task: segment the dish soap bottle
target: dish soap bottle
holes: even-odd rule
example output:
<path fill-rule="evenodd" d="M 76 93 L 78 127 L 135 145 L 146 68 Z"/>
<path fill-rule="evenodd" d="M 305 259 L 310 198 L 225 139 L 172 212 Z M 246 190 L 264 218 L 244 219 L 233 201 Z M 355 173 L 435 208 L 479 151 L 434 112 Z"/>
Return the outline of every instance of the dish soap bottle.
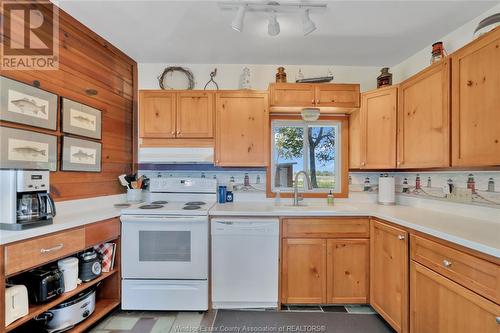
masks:
<path fill-rule="evenodd" d="M 332 191 L 331 188 L 327 196 L 327 203 L 329 206 L 333 206 L 334 204 L 334 196 Z"/>

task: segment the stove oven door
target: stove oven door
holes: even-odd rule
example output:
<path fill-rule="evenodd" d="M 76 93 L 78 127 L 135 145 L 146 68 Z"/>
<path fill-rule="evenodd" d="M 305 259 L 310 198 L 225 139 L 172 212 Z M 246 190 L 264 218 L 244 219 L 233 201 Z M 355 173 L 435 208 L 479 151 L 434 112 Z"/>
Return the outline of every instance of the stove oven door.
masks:
<path fill-rule="evenodd" d="M 122 276 L 126 279 L 196 279 L 203 280 L 208 278 L 208 216 L 185 217 L 144 215 L 142 216 L 122 215 Z"/>

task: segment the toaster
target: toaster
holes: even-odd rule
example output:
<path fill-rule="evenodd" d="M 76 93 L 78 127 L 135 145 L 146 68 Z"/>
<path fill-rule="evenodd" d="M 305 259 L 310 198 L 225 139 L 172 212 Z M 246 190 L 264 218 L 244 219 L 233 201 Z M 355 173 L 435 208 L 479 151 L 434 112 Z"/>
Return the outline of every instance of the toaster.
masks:
<path fill-rule="evenodd" d="M 64 282 L 63 273 L 56 267 L 51 267 L 47 268 L 38 268 L 30 271 L 22 275 L 22 280 L 28 289 L 29 291 L 29 299 L 34 303 L 42 303 L 50 300 L 58 296 L 64 292 Z"/>
<path fill-rule="evenodd" d="M 26 286 L 22 285 L 13 285 L 7 284 L 5 291 L 5 325 L 9 325 L 16 320 L 24 316 L 28 315 L 29 310 L 28 293 Z"/>

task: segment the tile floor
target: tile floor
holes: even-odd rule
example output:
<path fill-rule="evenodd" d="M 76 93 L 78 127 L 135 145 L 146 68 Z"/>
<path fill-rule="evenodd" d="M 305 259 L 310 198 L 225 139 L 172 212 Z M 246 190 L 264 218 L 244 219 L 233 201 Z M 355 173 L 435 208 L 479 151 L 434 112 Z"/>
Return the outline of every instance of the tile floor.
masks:
<path fill-rule="evenodd" d="M 210 328 L 216 315 L 216 311 L 211 311 L 203 313 L 195 312 L 144 311 L 125 311 L 117 310 L 92 329 L 89 333 L 186 333 L 197 332 L 199 327 Z M 301 312 L 335 312 L 373 314 L 377 313 L 369 306 L 361 305 L 333 306 L 314 306 L 286 305 L 282 307 L 282 311 Z"/>

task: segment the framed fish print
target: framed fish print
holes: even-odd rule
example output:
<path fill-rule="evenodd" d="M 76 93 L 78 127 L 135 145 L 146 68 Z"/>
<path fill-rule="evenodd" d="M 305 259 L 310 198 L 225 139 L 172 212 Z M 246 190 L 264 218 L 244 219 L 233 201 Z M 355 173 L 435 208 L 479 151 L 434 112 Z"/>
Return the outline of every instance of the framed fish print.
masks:
<path fill-rule="evenodd" d="M 0 168 L 5 169 L 28 169 L 57 171 L 57 136 L 50 135 L 29 131 L 5 127 L 0 127 Z"/>
<path fill-rule="evenodd" d="M 101 139 L 101 111 L 91 107 L 71 100 L 66 98 L 62 98 L 62 131 L 66 133 L 97 139 Z"/>
<path fill-rule="evenodd" d="M 20 82 L 9 79 L 5 77 L 0 77 L 0 119 L 7 121 L 53 130 L 57 130 L 58 96 L 40 89 Z"/>
<path fill-rule="evenodd" d="M 102 147 L 101 143 L 93 141 L 80 139 L 64 135 L 62 143 L 62 152 L 61 171 L 101 172 L 101 151 Z"/>

